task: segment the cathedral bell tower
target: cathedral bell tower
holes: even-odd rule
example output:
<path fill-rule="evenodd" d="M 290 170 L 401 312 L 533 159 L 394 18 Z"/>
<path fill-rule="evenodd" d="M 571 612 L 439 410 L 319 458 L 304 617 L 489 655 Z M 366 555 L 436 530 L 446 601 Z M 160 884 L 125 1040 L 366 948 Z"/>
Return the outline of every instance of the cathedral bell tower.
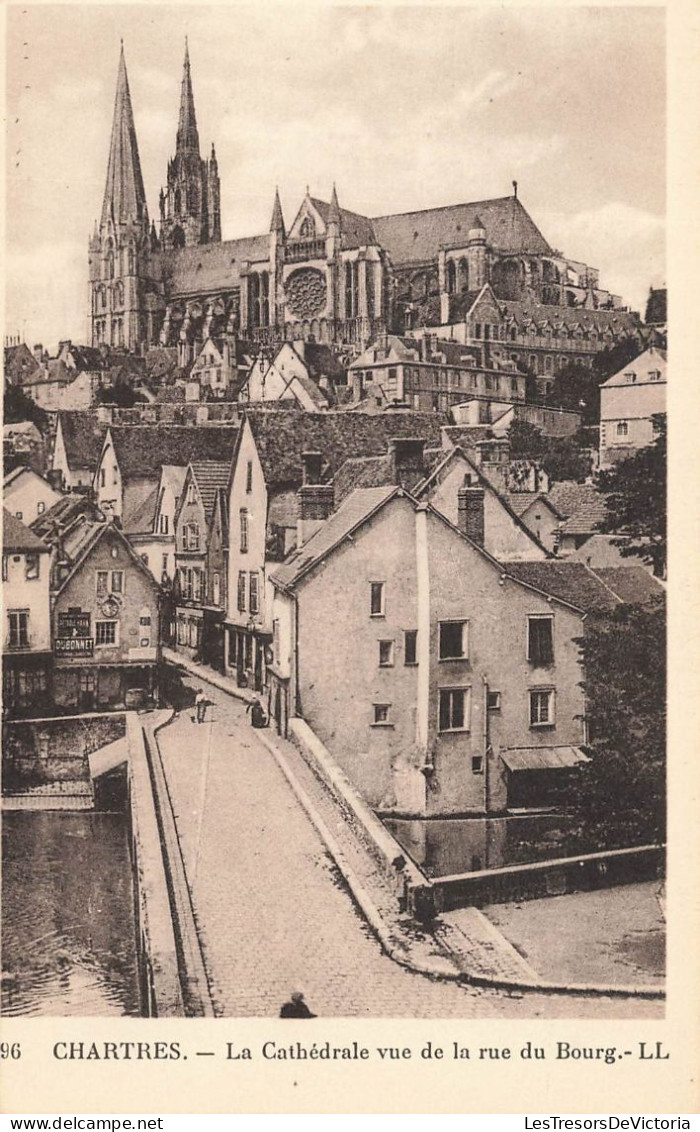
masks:
<path fill-rule="evenodd" d="M 122 43 L 119 65 L 105 189 L 101 217 L 89 244 L 89 339 L 94 346 L 102 344 L 130 350 L 136 349 L 147 336 L 144 293 L 144 281 L 147 274 L 151 242 L 148 216 L 123 47 Z"/>
<path fill-rule="evenodd" d="M 216 156 L 213 144 L 210 159 L 201 160 L 199 140 L 192 87 L 188 46 L 186 40 L 175 156 L 168 163 L 166 189 L 160 192 L 161 240 L 163 248 L 175 248 L 221 241 L 220 188 Z"/>

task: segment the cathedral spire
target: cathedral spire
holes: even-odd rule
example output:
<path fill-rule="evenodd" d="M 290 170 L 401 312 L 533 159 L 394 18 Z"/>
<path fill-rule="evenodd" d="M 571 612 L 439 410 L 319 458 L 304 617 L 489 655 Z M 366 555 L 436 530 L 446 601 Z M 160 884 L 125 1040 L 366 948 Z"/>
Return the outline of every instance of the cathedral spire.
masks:
<path fill-rule="evenodd" d="M 285 230 L 282 210 L 278 187 L 276 187 L 275 197 L 270 228 L 270 232 L 275 233 L 281 233 L 284 237 Z"/>
<path fill-rule="evenodd" d="M 334 181 L 329 207 L 327 223 L 330 224 L 332 223 L 339 224 L 340 218 L 340 212 L 336 186 Z"/>
<path fill-rule="evenodd" d="M 122 42 L 120 55 L 106 183 L 101 218 L 102 225 L 111 220 L 116 224 L 147 221 L 147 208 L 134 122 L 123 46 Z"/>
<path fill-rule="evenodd" d="M 199 156 L 199 141 L 191 80 L 188 42 L 186 37 L 185 44 L 185 52 L 181 90 L 181 95 L 176 150 L 178 154 L 193 152 Z"/>

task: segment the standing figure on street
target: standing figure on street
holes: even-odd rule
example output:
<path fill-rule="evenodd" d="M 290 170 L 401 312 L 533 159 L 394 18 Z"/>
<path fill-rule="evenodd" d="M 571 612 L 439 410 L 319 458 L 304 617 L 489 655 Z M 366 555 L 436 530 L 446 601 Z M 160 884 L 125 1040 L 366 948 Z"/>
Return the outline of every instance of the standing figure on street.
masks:
<path fill-rule="evenodd" d="M 197 691 L 195 698 L 196 718 L 196 722 L 199 724 L 204 722 L 207 703 L 202 689 L 200 687 Z"/>
<path fill-rule="evenodd" d="M 250 712 L 251 716 L 251 723 L 253 728 L 262 728 L 266 727 L 268 722 L 265 710 L 260 699 L 257 697 L 249 702 L 246 708 L 246 712 Z"/>

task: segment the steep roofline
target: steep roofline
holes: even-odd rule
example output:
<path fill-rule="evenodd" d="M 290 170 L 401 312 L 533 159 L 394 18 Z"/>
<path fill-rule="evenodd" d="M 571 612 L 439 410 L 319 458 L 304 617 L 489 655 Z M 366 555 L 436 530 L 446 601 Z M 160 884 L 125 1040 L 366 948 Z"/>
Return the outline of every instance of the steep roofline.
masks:
<path fill-rule="evenodd" d="M 148 567 L 146 567 L 139 555 L 135 552 L 129 540 L 121 529 L 111 522 L 97 523 L 95 537 L 90 539 L 83 550 L 76 559 L 66 577 L 53 593 L 55 597 L 58 597 L 83 564 L 89 555 L 108 530 L 114 531 L 124 544 L 130 557 L 134 563 L 144 574 L 159 592 L 160 588 Z M 152 532 L 143 532 L 147 535 Z"/>

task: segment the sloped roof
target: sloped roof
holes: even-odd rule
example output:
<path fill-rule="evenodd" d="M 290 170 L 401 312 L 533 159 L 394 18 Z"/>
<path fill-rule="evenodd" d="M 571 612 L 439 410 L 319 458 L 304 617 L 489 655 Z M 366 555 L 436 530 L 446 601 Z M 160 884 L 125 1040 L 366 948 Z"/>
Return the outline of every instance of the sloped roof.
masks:
<path fill-rule="evenodd" d="M 119 467 L 123 480 L 159 478 L 161 467 L 165 464 L 175 464 L 185 467 L 194 460 L 210 460 L 231 461 L 239 428 L 226 425 L 205 426 L 155 425 L 137 425 L 133 426 L 112 426 L 110 431 Z"/>
<path fill-rule="evenodd" d="M 362 413 L 352 414 L 331 411 L 320 414 L 280 410 L 274 411 L 253 409 L 245 412 L 253 433 L 268 487 L 272 488 L 301 483 L 301 454 L 305 451 L 319 451 L 325 460 L 324 479 L 329 481 L 340 466 L 351 457 L 376 455 L 383 456 L 392 437 L 421 437 L 433 445 L 440 444 L 440 432 L 444 419 L 439 413 L 384 413 L 375 415 Z"/>
<path fill-rule="evenodd" d="M 622 541 L 629 541 L 616 534 L 605 534 L 595 533 L 578 548 L 566 556 L 568 560 L 582 561 L 595 570 L 601 568 L 628 565 L 630 561 L 622 556 L 620 545 L 615 545 Z"/>
<path fill-rule="evenodd" d="M 650 346 L 600 385 L 600 389 L 604 389 L 619 386 L 628 388 L 627 373 L 634 373 L 635 379 L 632 388 L 641 384 L 651 384 L 648 372 L 652 370 L 661 372 L 661 382 L 667 382 L 667 350 L 655 346 Z M 656 382 L 652 384 L 660 384 Z"/>
<path fill-rule="evenodd" d="M 93 519 L 98 519 L 99 515 L 97 507 L 83 493 L 72 492 L 63 496 L 43 513 L 33 520 L 31 527 L 34 532 L 41 537 L 47 537 L 55 530 L 64 530 L 79 516 L 84 514 Z"/>
<path fill-rule="evenodd" d="M 68 464 L 71 469 L 87 469 L 94 471 L 97 466 L 108 425 L 98 422 L 92 411 L 59 411 L 58 416 Z"/>
<path fill-rule="evenodd" d="M 64 542 L 64 548 L 72 561 L 70 570 L 57 588 L 57 594 L 61 592 L 80 569 L 88 556 L 108 530 L 122 542 L 134 564 L 148 579 L 152 587 L 158 591 L 159 587 L 150 571 L 121 530 L 113 524 L 103 520 L 95 522 L 86 522 L 76 533 L 75 542 L 70 545 Z"/>
<path fill-rule="evenodd" d="M 227 488 L 231 467 L 231 461 L 193 461 L 190 466 L 200 494 L 208 522 L 210 520 L 213 510 L 217 491 Z"/>
<path fill-rule="evenodd" d="M 102 370 L 108 362 L 109 358 L 105 359 L 102 353 L 98 348 L 81 345 L 76 345 L 71 343 L 69 349 L 78 370 L 88 371 Z"/>
<path fill-rule="evenodd" d="M 476 426 L 450 425 L 443 427 L 443 437 L 448 440 L 451 446 L 460 447 L 466 449 L 474 448 L 481 441 L 494 439 L 490 425 L 485 424 Z"/>
<path fill-rule="evenodd" d="M 177 347 L 159 347 L 150 347 L 143 359 L 148 376 L 156 381 L 174 372 L 178 367 L 178 352 Z"/>
<path fill-rule="evenodd" d="M 50 548 L 27 526 L 10 513 L 7 509 L 3 508 L 3 530 L 2 534 L 3 546 L 3 552 L 48 553 Z"/>
<path fill-rule="evenodd" d="M 13 379 L 13 383 L 24 383 L 32 375 L 41 369 L 39 364 L 26 343 L 18 343 L 18 344 L 4 348 L 4 368 L 5 376 Z"/>
<path fill-rule="evenodd" d="M 339 208 L 341 245 L 344 250 L 373 245 L 377 243 L 372 221 L 368 218 L 345 209 Z M 327 226 L 330 207 L 330 203 L 314 198 L 310 198 L 312 204 L 321 216 L 325 226 Z"/>
<path fill-rule="evenodd" d="M 539 746 L 523 748 L 509 748 L 501 749 L 501 757 L 510 771 L 537 771 L 547 769 L 563 769 L 572 768 L 591 761 L 579 748 L 571 746 Z"/>
<path fill-rule="evenodd" d="M 545 593 L 564 601 L 585 612 L 594 613 L 609 613 L 620 601 L 596 574 L 583 563 L 566 560 L 548 559 L 537 561 L 510 561 L 503 564 L 503 569 L 508 575 Z"/>
<path fill-rule="evenodd" d="M 148 533 L 153 530 L 155 514 L 158 498 L 158 485 L 145 489 L 143 493 L 139 492 L 136 499 L 130 499 L 128 495 L 124 503 L 124 513 L 122 520 L 124 530 L 130 534 Z"/>
<path fill-rule="evenodd" d="M 351 363 L 350 369 L 357 369 L 380 362 L 386 362 L 392 353 L 397 361 L 418 361 L 420 356 L 420 343 L 416 340 L 388 333 L 386 337 L 386 346 L 381 346 L 375 341 Z"/>
<path fill-rule="evenodd" d="M 542 492 L 506 492 L 505 497 L 509 505 L 516 515 L 522 517 L 530 507 L 536 502 L 542 502 L 553 510 L 555 510 L 550 500 L 546 494 Z"/>
<path fill-rule="evenodd" d="M 284 587 L 293 587 L 304 573 L 323 558 L 359 525 L 363 522 L 399 490 L 394 486 L 358 489 L 354 491 L 311 537 L 305 544 L 296 551 L 283 563 L 275 567 L 272 580 Z"/>
<path fill-rule="evenodd" d="M 600 334 L 609 327 L 616 333 L 625 330 L 629 333 L 637 330 L 639 326 L 638 318 L 630 312 L 614 309 L 595 309 L 559 306 L 539 303 L 531 300 L 506 300 L 498 299 L 506 318 L 511 318 L 521 326 L 534 321 L 538 326 L 548 322 L 553 326 L 562 326 L 568 329 L 574 329 L 580 325 L 584 328 L 596 329 Z M 552 341 L 555 349 L 556 339 Z"/>
<path fill-rule="evenodd" d="M 605 506 L 606 495 L 600 492 L 591 484 L 580 484 L 574 481 L 564 481 L 554 483 L 547 495 L 547 499 L 556 509 L 563 518 L 568 518 L 573 516 L 583 508 L 595 505 L 602 506 L 604 516 L 607 512 Z"/>
<path fill-rule="evenodd" d="M 608 586 L 612 589 L 623 603 L 633 605 L 645 604 L 651 600 L 665 595 L 665 589 L 658 580 L 640 565 L 627 565 L 601 568 L 592 567 L 594 573 Z"/>
<path fill-rule="evenodd" d="M 163 252 L 163 266 L 171 298 L 221 289 L 225 290 L 240 286 L 241 265 L 246 261 L 267 261 L 269 254 L 269 236 L 265 234 L 204 245 L 197 245 Z"/>
<path fill-rule="evenodd" d="M 388 251 L 394 265 L 420 263 L 435 259 L 440 247 L 466 247 L 469 233 L 479 221 L 486 232 L 486 244 L 501 252 L 525 252 L 551 254 L 552 250 L 519 200 L 512 196 L 454 205 L 374 218 L 372 223 L 380 245 Z"/>
<path fill-rule="evenodd" d="M 329 400 L 313 379 L 302 374 L 294 377 L 290 383 L 289 387 L 289 391 L 293 393 L 295 381 L 299 384 L 305 392 L 317 410 L 325 410 L 328 406 Z"/>

